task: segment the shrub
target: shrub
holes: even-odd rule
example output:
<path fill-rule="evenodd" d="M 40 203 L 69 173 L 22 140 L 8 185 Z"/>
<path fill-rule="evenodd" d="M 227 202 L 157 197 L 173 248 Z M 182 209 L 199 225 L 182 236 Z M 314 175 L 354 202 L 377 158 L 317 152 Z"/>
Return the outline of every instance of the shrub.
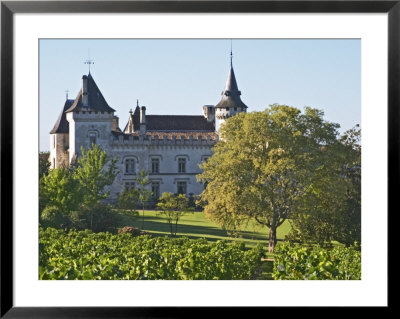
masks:
<path fill-rule="evenodd" d="M 121 216 L 117 212 L 113 211 L 111 206 L 100 202 L 90 205 L 92 206 L 84 206 L 82 211 L 82 215 L 84 222 L 85 228 L 92 230 L 94 232 L 99 232 L 106 231 L 115 232 L 117 227 L 121 220 Z"/>
<path fill-rule="evenodd" d="M 118 234 L 126 234 L 126 233 L 130 234 L 135 237 L 137 236 L 146 235 L 151 236 L 149 232 L 138 229 L 140 228 L 128 226 L 124 226 L 123 228 L 118 228 Z"/>
<path fill-rule="evenodd" d="M 40 222 L 43 227 L 61 228 L 65 227 L 68 223 L 68 216 L 63 215 L 60 211 L 58 207 L 54 206 L 46 206 L 43 210 L 41 214 Z"/>
<path fill-rule="evenodd" d="M 317 247 L 305 247 L 288 243 L 284 243 L 277 248 L 274 254 L 274 267 L 272 275 L 274 279 L 285 280 L 303 280 L 301 279 L 316 280 L 330 279 L 339 280 L 361 280 L 361 252 L 355 247 L 336 247 L 330 250 Z"/>

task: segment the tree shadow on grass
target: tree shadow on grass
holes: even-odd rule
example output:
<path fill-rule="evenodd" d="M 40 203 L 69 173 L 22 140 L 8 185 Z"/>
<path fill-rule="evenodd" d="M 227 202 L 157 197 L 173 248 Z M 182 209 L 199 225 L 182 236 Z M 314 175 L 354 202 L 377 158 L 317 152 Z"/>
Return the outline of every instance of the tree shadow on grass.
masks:
<path fill-rule="evenodd" d="M 239 237 L 233 237 L 228 235 L 226 230 L 217 227 L 198 225 L 178 224 L 178 232 L 177 237 L 187 237 L 191 239 L 195 239 L 204 238 L 209 241 L 213 242 L 225 239 L 232 241 L 232 240 L 255 241 L 261 241 L 265 242 L 267 239 L 266 235 L 247 231 L 239 232 Z M 144 217 L 144 230 L 148 231 L 154 236 L 170 236 L 170 226 L 163 217 L 156 216 Z M 119 227 L 130 226 L 140 228 L 142 227 L 142 216 L 136 216 L 128 215 L 123 221 Z"/>

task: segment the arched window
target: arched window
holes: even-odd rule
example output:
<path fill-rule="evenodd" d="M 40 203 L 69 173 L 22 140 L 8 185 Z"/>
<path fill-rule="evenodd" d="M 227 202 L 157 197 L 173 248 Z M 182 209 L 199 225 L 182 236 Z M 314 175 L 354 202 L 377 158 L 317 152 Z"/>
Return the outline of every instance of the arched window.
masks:
<path fill-rule="evenodd" d="M 129 158 L 125 159 L 125 174 L 135 174 L 135 159 L 133 158 Z"/>

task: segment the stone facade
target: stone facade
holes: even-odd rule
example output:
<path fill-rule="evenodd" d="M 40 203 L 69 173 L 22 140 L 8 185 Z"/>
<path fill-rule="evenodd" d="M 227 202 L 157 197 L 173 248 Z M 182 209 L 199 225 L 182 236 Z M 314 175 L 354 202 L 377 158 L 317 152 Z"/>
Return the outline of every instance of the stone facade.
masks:
<path fill-rule="evenodd" d="M 53 129 L 50 133 L 50 156 L 51 168 L 55 168 L 68 165 L 79 157 L 81 147 L 87 148 L 93 143 L 100 145 L 111 156 L 118 159 L 117 166 L 119 173 L 111 187 L 110 201 L 115 201 L 117 193 L 121 193 L 124 189 L 138 186 L 136 179 L 142 169 L 149 172 L 151 183 L 149 187 L 156 198 L 164 192 L 183 193 L 189 196 L 200 194 L 205 187 L 196 180 L 196 175 L 202 172 L 198 165 L 211 156 L 213 146 L 218 142 L 219 136 L 215 129 L 216 113 L 218 118 L 228 117 L 239 112 L 245 112 L 247 107 L 239 100 L 241 104 L 237 105 L 238 92 L 232 64 L 221 102 L 217 106 L 209 105 L 203 106 L 203 115 L 195 116 L 180 115 L 176 116 L 168 115 L 146 115 L 146 107 L 137 105 L 135 111 L 131 110 L 124 130 L 119 129 L 119 119 L 114 114 L 115 110 L 108 105 L 90 73 L 82 77 L 82 88 L 74 100 L 67 100 L 61 113 Z"/>

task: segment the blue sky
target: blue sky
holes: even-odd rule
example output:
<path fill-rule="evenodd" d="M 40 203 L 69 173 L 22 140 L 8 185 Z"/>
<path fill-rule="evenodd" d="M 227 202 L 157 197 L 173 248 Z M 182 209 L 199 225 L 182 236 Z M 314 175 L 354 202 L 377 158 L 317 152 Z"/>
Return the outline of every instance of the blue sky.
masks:
<path fill-rule="evenodd" d="M 88 66 L 83 63 L 89 57 L 95 62 L 91 67 L 91 73 L 109 105 L 116 110 L 116 114 L 120 119 L 120 127 L 124 127 L 128 119 L 129 109 L 136 107 L 136 100 L 147 108 L 147 114 L 177 114 L 198 115 L 202 114 L 202 106 L 208 104 L 214 105 L 219 102 L 229 69 L 231 39 L 101 39 L 95 40 L 41 39 L 40 44 L 39 87 L 40 101 L 40 151 L 49 151 L 49 134 L 64 104 L 67 90 L 70 99 L 75 98 L 81 86 L 82 75 L 88 73 Z M 303 110 L 305 105 L 324 110 L 326 120 L 341 124 L 340 133 L 361 122 L 361 40 L 354 39 L 233 39 L 233 64 L 239 88 L 242 93 L 242 99 L 249 108 L 248 112 L 262 110 L 274 103 L 290 105 Z"/>

